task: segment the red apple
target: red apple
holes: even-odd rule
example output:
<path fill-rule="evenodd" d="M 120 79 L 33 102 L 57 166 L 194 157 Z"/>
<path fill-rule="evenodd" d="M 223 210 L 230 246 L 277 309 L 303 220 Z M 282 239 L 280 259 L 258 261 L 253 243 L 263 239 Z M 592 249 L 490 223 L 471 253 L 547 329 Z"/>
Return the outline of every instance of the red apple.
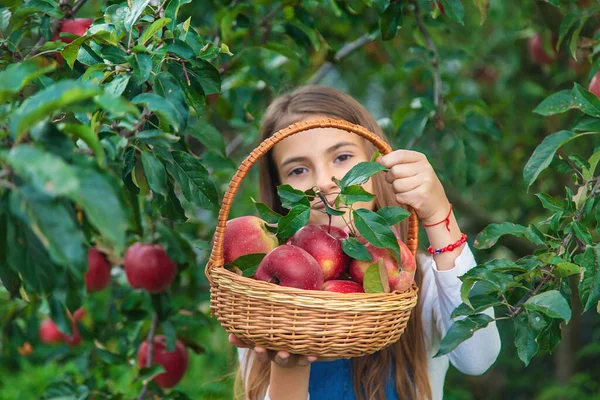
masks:
<path fill-rule="evenodd" d="M 84 318 L 86 314 L 86 312 L 85 308 L 81 307 L 78 309 L 77 309 L 73 315 L 74 319 L 77 321 L 78 321 Z"/>
<path fill-rule="evenodd" d="M 59 34 L 63 32 L 68 33 L 78 36 L 84 35 L 87 30 L 92 24 L 94 20 L 87 18 L 77 18 L 72 20 L 61 20 L 57 29 L 51 39 L 53 41 L 59 40 L 65 43 L 70 43 L 74 40 L 72 38 L 65 36 L 63 37 Z"/>
<path fill-rule="evenodd" d="M 330 280 L 325 282 L 323 286 L 323 290 L 326 291 L 342 293 L 364 293 L 364 289 L 362 285 L 356 282 L 348 280 Z"/>
<path fill-rule="evenodd" d="M 177 272 L 177 264 L 170 259 L 162 246 L 138 242 L 129 247 L 125 255 L 124 264 L 126 276 L 128 281 L 133 288 L 142 288 L 151 293 L 159 293 L 165 291 L 175 279 Z"/>
<path fill-rule="evenodd" d="M 324 284 L 323 273 L 320 265 L 309 253 L 299 247 L 287 244 L 284 244 L 270 251 L 263 259 L 258 267 L 254 277 L 255 279 L 278 284 L 284 286 L 308 290 L 320 290 Z"/>
<path fill-rule="evenodd" d="M 342 241 L 349 236 L 345 231 L 338 227 L 326 225 L 311 225 L 305 226 L 299 229 L 286 243 L 297 246 L 308 252 L 319 264 L 323 271 L 324 280 L 326 281 L 339 278 L 348 269 L 349 257 L 342 249 Z"/>
<path fill-rule="evenodd" d="M 600 97 L 600 71 L 599 71 L 595 73 L 590 82 L 588 89 L 592 94 L 593 92 L 596 96 Z"/>
<path fill-rule="evenodd" d="M 78 326 L 76 320 L 71 320 L 72 326 L 72 335 L 69 335 L 65 333 L 63 333 L 63 338 L 64 340 L 69 346 L 74 347 L 78 345 L 82 342 L 82 338 L 80 334 Z"/>
<path fill-rule="evenodd" d="M 544 44 L 544 40 L 542 34 L 537 33 L 529 39 L 528 44 L 529 54 L 533 62 L 539 65 L 551 64 L 556 58 L 556 53 L 554 49 L 556 42 L 554 39 L 553 42 L 552 54 L 548 54 L 545 48 Z"/>
<path fill-rule="evenodd" d="M 44 343 L 51 344 L 55 344 L 63 342 L 64 338 L 62 333 L 51 319 L 45 319 L 40 325 L 39 330 L 39 334 L 40 340 Z"/>
<path fill-rule="evenodd" d="M 410 287 L 414 280 L 414 276 L 416 268 L 416 261 L 413 255 L 408 248 L 402 241 L 398 240 L 400 246 L 401 256 L 401 262 L 399 266 L 392 251 L 385 249 L 378 248 L 369 243 L 366 246 L 374 261 L 351 260 L 349 271 L 353 280 L 363 285 L 364 275 L 368 267 L 379 259 L 383 261 L 387 271 L 388 279 L 391 291 L 405 291 Z"/>
<path fill-rule="evenodd" d="M 275 235 L 267 230 L 265 221 L 260 218 L 253 216 L 243 216 L 227 221 L 224 242 L 224 260 L 225 264 L 230 264 L 239 257 L 249 254 L 260 253 L 268 253 L 278 245 L 278 241 Z"/>
<path fill-rule="evenodd" d="M 93 292 L 100 291 L 106 288 L 110 282 L 111 276 L 111 266 L 106 257 L 106 256 L 95 248 L 90 248 L 88 251 L 88 270 L 85 275 L 86 288 L 87 292 Z"/>
<path fill-rule="evenodd" d="M 160 335 L 153 338 L 153 352 L 152 363 L 162 365 L 166 371 L 154 377 L 153 380 L 160 386 L 164 388 L 170 388 L 176 385 L 183 377 L 188 367 L 188 355 L 187 348 L 178 340 L 176 340 L 176 346 L 174 352 L 168 352 L 165 336 Z M 149 345 L 148 341 L 144 341 L 139 347 L 137 357 L 139 367 L 146 367 L 148 355 Z"/>
<path fill-rule="evenodd" d="M 440 10 L 441 15 L 446 15 L 444 7 L 441 2 L 442 1 L 438 1 L 437 3 L 438 7 Z"/>

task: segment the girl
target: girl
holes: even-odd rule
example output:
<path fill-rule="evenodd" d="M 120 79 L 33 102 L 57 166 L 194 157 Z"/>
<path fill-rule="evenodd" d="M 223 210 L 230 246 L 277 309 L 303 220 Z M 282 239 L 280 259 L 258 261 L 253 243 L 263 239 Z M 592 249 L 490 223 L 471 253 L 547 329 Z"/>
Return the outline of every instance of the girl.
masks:
<path fill-rule="evenodd" d="M 455 243 L 457 248 L 432 255 L 418 253 L 415 280 L 419 288 L 419 298 L 405 331 L 398 342 L 372 355 L 353 359 L 320 360 L 313 356 L 296 356 L 283 351 L 276 352 L 246 344 L 232 334 L 228 340 L 238 348 L 240 364 L 237 386 L 248 400 L 271 400 L 402 399 L 442 399 L 445 376 L 450 362 L 461 372 L 472 375 L 483 374 L 492 364 L 500 352 L 500 339 L 495 323 L 491 323 L 447 355 L 435 358 L 441 339 L 452 324 L 451 313 L 461 303 L 460 294 L 461 282 L 458 278 L 477 264 L 460 230 L 442 186 L 429 162 L 423 154 L 406 150 L 396 150 L 376 160 L 390 170 L 375 175 L 363 187 L 376 196 L 374 200 L 355 205 L 373 210 L 399 204 L 412 207 L 425 228 L 431 247 L 438 250 Z M 289 184 L 297 189 L 306 190 L 317 185 L 330 201 L 335 197 L 336 187 L 330 177 L 340 178 L 357 163 L 369 160 L 376 149 L 370 142 L 353 133 L 331 128 L 320 128 L 298 133 L 280 142 L 259 161 L 260 199 L 280 213 L 284 213 L 275 189 L 279 184 Z M 385 135 L 372 116 L 354 99 L 334 89 L 316 86 L 306 86 L 278 98 L 269 106 L 263 121 L 261 140 L 296 122 L 326 118 L 341 119 L 364 127 L 387 141 Z M 314 208 L 311 212 L 309 224 L 327 224 L 329 219 L 322 209 Z M 402 240 L 406 242 L 407 224 L 406 220 L 396 226 Z M 332 223 L 340 227 L 345 227 L 342 217 L 333 217 Z M 485 311 L 494 318 L 493 308 Z"/>

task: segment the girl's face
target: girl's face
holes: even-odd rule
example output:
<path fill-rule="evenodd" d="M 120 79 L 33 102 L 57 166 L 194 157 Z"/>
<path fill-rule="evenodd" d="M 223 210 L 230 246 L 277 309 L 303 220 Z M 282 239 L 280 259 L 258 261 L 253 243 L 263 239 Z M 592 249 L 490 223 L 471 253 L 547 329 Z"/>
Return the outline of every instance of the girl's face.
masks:
<path fill-rule="evenodd" d="M 273 151 L 274 162 L 277 167 L 281 184 L 288 184 L 297 189 L 304 191 L 316 186 L 320 189 L 332 206 L 339 189 L 331 178 L 341 179 L 352 167 L 360 162 L 371 160 L 365 149 L 362 137 L 353 133 L 333 128 L 318 128 L 299 133 L 285 139 L 274 146 Z M 328 224 L 328 216 L 325 211 L 322 201 L 317 196 L 312 204 L 309 224 Z M 343 217 L 332 216 L 332 225 L 342 228 L 346 227 L 344 219 L 350 223 L 350 215 L 348 211 Z M 353 205 L 353 209 L 364 208 L 372 210 L 374 206 L 374 200 L 367 202 L 360 202 Z M 373 184 L 371 179 L 361 186 L 368 192 L 373 193 Z M 318 117 L 305 119 L 318 119 Z"/>

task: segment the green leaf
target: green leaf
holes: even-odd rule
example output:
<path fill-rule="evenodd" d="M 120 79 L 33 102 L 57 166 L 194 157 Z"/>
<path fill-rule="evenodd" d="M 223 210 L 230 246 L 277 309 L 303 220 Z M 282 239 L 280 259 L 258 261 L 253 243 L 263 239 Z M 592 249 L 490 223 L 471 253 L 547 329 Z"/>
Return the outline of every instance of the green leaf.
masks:
<path fill-rule="evenodd" d="M 538 294 L 528 299 L 523 305 L 527 310 L 540 312 L 547 315 L 552 318 L 557 318 L 564 319 L 567 323 L 571 317 L 571 309 L 568 303 L 558 290 L 551 290 L 546 292 Z"/>
<path fill-rule="evenodd" d="M 189 106 L 186 101 L 186 97 L 183 89 L 181 85 L 173 75 L 168 72 L 161 72 L 154 76 L 153 81 L 154 82 L 153 87 L 155 92 L 165 98 L 173 105 L 180 115 L 181 122 L 180 130 L 182 131 L 187 127 L 187 123 L 189 116 Z"/>
<path fill-rule="evenodd" d="M 61 124 L 59 126 L 60 130 L 83 140 L 87 145 L 95 154 L 97 163 L 101 166 L 104 166 L 105 162 L 105 155 L 104 150 L 102 146 L 99 141 L 99 139 L 95 132 L 87 125 L 71 123 Z"/>
<path fill-rule="evenodd" d="M 47 193 L 53 197 L 67 195 L 75 192 L 79 187 L 79 179 L 75 170 L 61 158 L 53 154 L 45 152 L 36 147 L 29 145 L 20 145 L 12 148 L 9 152 L 4 155 L 0 154 L 0 158 L 5 158 L 6 160 L 20 177 L 34 186 L 40 191 Z"/>
<path fill-rule="evenodd" d="M 125 118 L 128 114 L 136 117 L 140 115 L 139 109 L 126 99 L 119 95 L 103 94 L 105 95 L 96 96 L 93 101 L 98 105 L 104 110 L 112 114 L 112 118 Z"/>
<path fill-rule="evenodd" d="M 168 192 L 168 196 L 164 199 L 160 197 L 156 199 L 158 203 L 160 208 L 161 216 L 170 220 L 180 222 L 184 222 L 188 219 L 182 206 L 174 191 L 173 185 L 169 182 L 167 182 L 169 191 Z"/>
<path fill-rule="evenodd" d="M 537 147 L 525 166 L 523 173 L 524 179 L 529 190 L 529 188 L 537 178 L 540 173 L 549 166 L 557 150 L 562 146 L 577 136 L 574 132 L 563 130 L 545 137 L 541 144 L 537 146 Z"/>
<path fill-rule="evenodd" d="M 580 104 L 576 100 L 572 90 L 562 90 L 562 91 L 552 94 L 541 102 L 532 112 L 545 116 L 560 114 L 572 109 L 580 109 Z"/>
<path fill-rule="evenodd" d="M 172 126 L 175 132 L 179 132 L 184 122 L 181 117 L 181 115 L 177 110 L 173 104 L 166 99 L 154 93 L 142 93 L 131 100 L 135 104 L 146 106 L 151 111 L 156 114 L 161 121 L 162 124 L 166 124 Z"/>
<path fill-rule="evenodd" d="M 110 352 L 110 351 L 101 348 L 96 345 L 94 350 L 99 357 L 105 364 L 110 365 L 121 365 L 126 364 L 127 360 L 125 356 L 120 354 Z"/>
<path fill-rule="evenodd" d="M 387 248 L 393 251 L 397 257 L 398 261 L 400 258 L 400 250 L 397 238 L 383 217 L 373 211 L 366 209 L 353 210 L 354 224 L 361 235 L 369 242 L 375 246 L 381 248 Z"/>
<path fill-rule="evenodd" d="M 584 113 L 588 115 L 596 118 L 600 117 L 600 99 L 594 94 L 590 92 L 577 83 L 574 83 L 573 92 L 574 99 L 580 104 L 579 109 Z"/>
<path fill-rule="evenodd" d="M 583 276 L 579 283 L 579 293 L 584 312 L 586 312 L 591 308 L 596 306 L 600 300 L 600 244 L 596 244 L 595 246 L 586 246 L 585 252 L 574 257 L 574 261 L 580 266 L 583 271 Z"/>
<path fill-rule="evenodd" d="M 310 206 L 310 202 L 306 195 L 302 190 L 294 189 L 290 184 L 285 184 L 277 186 L 277 193 L 281 200 L 282 207 L 287 208 L 292 208 L 297 205 L 303 205 L 308 207 Z"/>
<path fill-rule="evenodd" d="M 380 29 L 382 38 L 384 41 L 392 39 L 396 36 L 398 31 L 402 26 L 402 12 L 405 5 L 405 1 L 400 1 L 398 2 L 391 2 L 384 11 L 381 17 L 380 22 Z"/>
<path fill-rule="evenodd" d="M 556 267 L 552 271 L 553 275 L 558 278 L 563 278 L 572 275 L 581 273 L 582 269 L 576 264 L 568 262 L 557 263 Z"/>
<path fill-rule="evenodd" d="M 386 207 L 377 210 L 377 214 L 378 214 L 384 218 L 388 225 L 392 226 L 397 224 L 408 217 L 412 214 L 410 212 L 400 207 L 394 206 L 390 206 Z"/>
<path fill-rule="evenodd" d="M 76 193 L 69 196 L 82 207 L 87 217 L 100 233 L 110 240 L 117 252 L 123 250 L 126 246 L 126 234 L 129 228 L 129 224 L 125 206 L 121 197 L 119 184 L 109 175 L 105 172 L 96 169 L 91 166 L 81 166 L 76 169 L 80 181 L 80 185 Z"/>
<path fill-rule="evenodd" d="M 310 216 L 310 207 L 300 204 L 295 206 L 289 211 L 287 215 L 281 218 L 278 223 L 277 237 L 284 241 L 294 235 L 297 231 L 308 223 Z"/>
<path fill-rule="evenodd" d="M 373 261 L 372 257 L 367 248 L 364 244 L 360 242 L 355 238 L 350 237 L 342 241 L 342 248 L 345 253 L 352 258 L 357 260 L 368 261 Z"/>
<path fill-rule="evenodd" d="M 592 245 L 593 243 L 592 237 L 588 229 L 581 224 L 581 223 L 577 221 L 573 221 L 571 225 L 575 234 L 577 238 L 581 239 L 586 245 Z"/>
<path fill-rule="evenodd" d="M 148 184 L 154 193 L 164 196 L 168 196 L 167 175 L 165 168 L 162 162 L 149 152 L 141 152 L 141 159 Z"/>
<path fill-rule="evenodd" d="M 252 197 L 251 199 L 253 203 L 254 203 L 256 207 L 260 217 L 265 221 L 270 224 L 278 224 L 279 220 L 284 216 L 272 210 L 269 206 L 264 203 L 255 201 Z"/>
<path fill-rule="evenodd" d="M 588 160 L 589 166 L 589 168 L 587 168 L 583 169 L 582 174 L 583 172 L 583 178 L 586 180 L 590 180 L 594 177 L 595 171 L 599 162 L 600 162 L 600 150 L 591 155 Z"/>
<path fill-rule="evenodd" d="M 538 339 L 541 333 L 547 325 L 547 323 L 543 316 L 536 312 L 530 312 L 528 313 L 521 313 L 514 319 L 515 329 L 515 344 L 519 358 L 523 361 L 523 363 L 527 366 L 531 360 L 539 350 Z"/>
<path fill-rule="evenodd" d="M 63 202 L 49 197 L 29 186 L 24 186 L 10 192 L 10 208 L 12 213 L 19 216 L 35 233 L 49 253 L 52 259 L 56 264 L 66 266 L 78 277 L 82 277 L 87 268 L 87 256 L 84 250 L 84 237 L 75 222 L 72 215 Z"/>
<path fill-rule="evenodd" d="M 159 31 L 168 24 L 172 20 L 169 18 L 159 18 L 152 23 L 149 27 L 145 29 L 142 35 L 138 40 L 138 44 L 145 45 L 147 41 L 155 35 Z"/>
<path fill-rule="evenodd" d="M 540 200 L 544 208 L 550 211 L 559 212 L 565 211 L 567 208 L 567 204 L 564 200 L 555 198 L 547 194 L 543 193 L 538 193 L 534 195 L 536 195 Z"/>
<path fill-rule="evenodd" d="M 190 126 L 189 125 L 188 133 L 200 141 L 208 149 L 216 152 L 225 157 L 226 155 L 226 146 L 224 138 L 220 132 L 213 126 L 203 120 L 199 120 Z"/>
<path fill-rule="evenodd" d="M 71 161 L 74 153 L 75 147 L 72 140 L 57 129 L 56 125 L 52 123 L 48 120 L 44 120 L 33 127 L 30 131 L 29 136 L 36 144 L 38 144 L 48 152 L 58 156 L 67 161 Z"/>
<path fill-rule="evenodd" d="M 492 296 L 488 294 L 478 294 L 480 295 L 475 295 L 469 299 L 470 301 L 470 305 L 463 303 L 460 305 L 452 312 L 451 317 L 453 319 L 459 316 L 465 316 L 477 314 L 491 307 L 499 306 L 502 304 L 496 296 Z"/>
<path fill-rule="evenodd" d="M 139 374 L 139 378 L 143 381 L 148 381 L 165 371 L 164 367 L 160 364 L 154 364 L 149 367 L 144 367 L 140 369 Z"/>
<path fill-rule="evenodd" d="M 362 186 L 358 185 L 351 185 L 342 189 L 340 195 L 343 202 L 348 205 L 353 204 L 357 202 L 368 202 L 374 199 L 375 197 L 374 195 L 366 191 Z"/>
<path fill-rule="evenodd" d="M 169 26 L 169 30 L 174 31 L 177 26 L 177 20 L 179 9 L 182 5 L 187 4 L 192 2 L 192 0 L 170 0 L 165 8 L 165 17 L 171 19 Z"/>
<path fill-rule="evenodd" d="M 141 84 L 147 81 L 150 77 L 153 65 L 151 56 L 149 54 L 141 53 L 134 53 L 127 57 L 127 60 L 131 66 L 133 71 L 133 76 L 139 81 L 136 83 Z"/>
<path fill-rule="evenodd" d="M 387 272 L 382 260 L 383 259 L 379 259 L 369 266 L 365 272 L 363 283 L 363 286 L 365 293 L 389 293 L 390 289 L 388 279 Z"/>
<path fill-rule="evenodd" d="M 434 357 L 436 357 L 450 353 L 463 342 L 473 336 L 476 331 L 486 327 L 489 323 L 493 321 L 493 318 L 486 314 L 476 314 L 478 315 L 469 316 L 464 319 L 454 322 L 450 327 L 440 343 L 439 349 L 437 353 Z"/>
<path fill-rule="evenodd" d="M 187 72 L 190 79 L 195 79 L 202 88 L 203 92 L 207 95 L 221 92 L 221 76 L 219 72 L 213 64 L 205 60 L 197 59 L 193 59 L 188 61 L 192 64 L 190 68 L 187 68 Z M 182 66 L 179 64 L 179 69 L 181 70 L 180 77 L 184 77 Z"/>
<path fill-rule="evenodd" d="M 360 185 L 366 183 L 370 178 L 378 172 L 387 170 L 388 169 L 376 162 L 360 162 L 350 169 L 340 181 L 340 189 L 344 190 L 343 189 L 349 186 L 354 185 Z"/>
<path fill-rule="evenodd" d="M 441 2 L 444 7 L 447 16 L 452 20 L 464 26 L 464 13 L 465 13 L 463 4 L 462 4 L 461 0 L 441 0 Z"/>
<path fill-rule="evenodd" d="M 248 277 L 252 277 L 255 273 L 258 266 L 266 254 L 264 253 L 252 253 L 254 254 L 249 254 L 239 257 L 231 263 L 232 266 L 236 266 L 238 268 L 242 271 L 243 276 Z"/>
<path fill-rule="evenodd" d="M 70 68 L 73 69 L 74 64 L 79 52 L 79 50 L 83 44 L 91 40 L 91 36 L 85 35 L 77 38 L 70 43 L 66 45 L 64 49 L 60 52 L 63 57 L 67 62 Z"/>
<path fill-rule="evenodd" d="M 536 244 L 542 245 L 545 243 L 532 231 L 531 227 L 524 227 L 524 226 L 508 222 L 497 224 L 489 224 L 483 231 L 479 233 L 474 242 L 474 246 L 479 249 L 486 249 L 491 247 L 496 244 L 496 243 L 500 237 L 507 234 L 520 237 L 525 237 L 532 242 Z"/>
<path fill-rule="evenodd" d="M 127 9 L 127 14 L 124 20 L 124 25 L 127 31 L 131 31 L 133 26 L 138 19 L 144 11 L 151 0 L 134 0 L 130 3 L 131 7 Z"/>
<path fill-rule="evenodd" d="M 18 93 L 28 84 L 39 77 L 44 75 L 56 69 L 56 63 L 49 63 L 42 57 L 35 57 L 20 63 L 10 64 L 8 66 L 4 71 L 0 72 L 0 104 L 2 104 Z"/>
<path fill-rule="evenodd" d="M 200 207 L 211 210 L 219 207 L 218 195 L 216 186 L 210 177 L 207 171 L 197 158 L 190 154 L 179 151 L 172 151 L 173 160 L 166 162 L 168 172 L 178 183 L 185 198 Z"/>
<path fill-rule="evenodd" d="M 17 110 L 12 113 L 10 121 L 10 128 L 13 135 L 18 138 L 33 126 L 46 117 L 53 116 L 55 112 L 67 109 L 76 103 L 89 99 L 101 93 L 103 89 L 89 83 L 83 83 L 72 80 L 62 80 L 38 92 L 25 100 Z"/>

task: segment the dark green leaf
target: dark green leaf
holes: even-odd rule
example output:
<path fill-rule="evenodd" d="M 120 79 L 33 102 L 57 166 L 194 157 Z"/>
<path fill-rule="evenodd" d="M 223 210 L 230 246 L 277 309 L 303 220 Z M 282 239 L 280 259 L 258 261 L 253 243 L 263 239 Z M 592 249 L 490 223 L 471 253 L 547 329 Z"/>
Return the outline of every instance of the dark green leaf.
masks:
<path fill-rule="evenodd" d="M 600 300 L 600 244 L 596 244 L 595 246 L 586 246 L 585 252 L 576 256 L 574 260 L 583 270 L 583 276 L 579 284 L 579 293 L 584 311 L 585 313 L 591 308 L 596 306 Z"/>
<path fill-rule="evenodd" d="M 456 321 L 451 325 L 446 334 L 441 341 L 439 349 L 437 353 L 434 357 L 436 357 L 450 353 L 463 342 L 473 336 L 476 331 L 486 327 L 489 323 L 493 321 L 493 318 L 486 314 L 476 314 L 478 315 L 469 316 L 462 320 Z"/>
<path fill-rule="evenodd" d="M 239 257 L 230 264 L 233 266 L 235 266 L 240 269 L 245 277 L 252 277 L 255 273 L 258 266 L 265 256 L 265 253 L 252 253 L 254 254 L 249 254 Z"/>
<path fill-rule="evenodd" d="M 142 93 L 131 100 L 135 104 L 140 104 L 146 107 L 160 118 L 163 124 L 171 125 L 175 132 L 179 132 L 184 123 L 180 114 L 174 106 L 166 99 L 154 93 Z"/>
<path fill-rule="evenodd" d="M 365 245 L 360 242 L 355 238 L 350 237 L 342 241 L 342 248 L 345 253 L 352 258 L 358 260 L 368 261 L 372 261 L 372 257 L 369 252 Z"/>
<path fill-rule="evenodd" d="M 310 202 L 304 192 L 300 190 L 294 188 L 288 184 L 286 184 L 277 186 L 277 193 L 281 200 L 282 207 L 290 209 L 297 205 L 310 206 Z"/>
<path fill-rule="evenodd" d="M 113 118 L 123 118 L 129 114 L 137 117 L 140 113 L 138 108 L 136 107 L 130 102 L 120 95 L 115 95 L 105 94 L 100 96 L 96 96 L 94 99 L 95 103 L 99 105 L 102 109 L 110 113 Z"/>
<path fill-rule="evenodd" d="M 162 323 L 161 326 L 166 340 L 167 348 L 166 350 L 169 352 L 174 352 L 176 349 L 177 332 L 176 332 L 175 328 L 171 322 L 167 320 Z"/>
<path fill-rule="evenodd" d="M 600 118 L 600 99 L 594 94 L 590 92 L 577 83 L 574 83 L 573 94 L 575 101 L 579 103 L 579 107 L 582 112 L 588 115 L 596 118 Z"/>
<path fill-rule="evenodd" d="M 295 206 L 290 210 L 288 214 L 280 219 L 278 223 L 277 237 L 281 239 L 281 240 L 285 240 L 294 235 L 297 231 L 308 223 L 310 216 L 310 207 L 301 204 Z"/>
<path fill-rule="evenodd" d="M 519 358 L 523 361 L 523 363 L 527 366 L 533 357 L 539 351 L 538 338 L 543 330 L 547 325 L 547 323 L 542 315 L 536 312 L 530 312 L 528 313 L 521 313 L 514 319 L 515 327 L 515 344 Z"/>
<path fill-rule="evenodd" d="M 198 121 L 189 126 L 188 133 L 197 139 L 208 149 L 216 152 L 223 156 L 226 156 L 226 147 L 224 138 L 220 132 L 213 126 L 202 120 L 198 120 Z"/>
<path fill-rule="evenodd" d="M 215 184 L 210 177 L 207 171 L 197 158 L 190 154 L 179 151 L 175 151 L 171 153 L 174 160 L 166 163 L 168 172 L 178 183 L 185 198 L 189 201 L 194 203 L 199 207 L 211 210 L 219 207 L 217 189 Z"/>
<path fill-rule="evenodd" d="M 150 152 L 141 152 L 141 159 L 147 181 L 149 186 L 154 193 L 164 196 L 168 196 L 167 178 L 167 174 L 163 163 Z"/>
<path fill-rule="evenodd" d="M 264 203 L 255 201 L 252 197 L 251 199 L 256 207 L 260 217 L 265 221 L 270 224 L 277 224 L 282 217 L 282 215 L 274 211 Z"/>
<path fill-rule="evenodd" d="M 342 188 L 340 196 L 343 202 L 348 205 L 353 204 L 357 202 L 368 202 L 374 199 L 374 195 L 366 191 L 362 186 L 358 185 L 353 185 Z"/>
<path fill-rule="evenodd" d="M 30 131 L 29 135 L 34 142 L 42 146 L 46 151 L 62 158 L 67 161 L 71 161 L 72 159 L 75 148 L 73 141 L 57 129 L 56 125 L 47 120 L 44 120 L 33 127 Z"/>
<path fill-rule="evenodd" d="M 126 358 L 120 354 L 114 353 L 96 346 L 95 351 L 99 357 L 105 364 L 112 365 L 122 365 L 126 363 Z"/>
<path fill-rule="evenodd" d="M 161 72 L 153 78 L 154 83 L 153 87 L 156 93 L 160 95 L 169 101 L 173 105 L 180 115 L 180 119 L 182 123 L 179 130 L 183 131 L 187 125 L 187 123 L 189 116 L 189 105 L 187 104 L 185 94 L 180 82 L 178 82 L 174 76 L 167 72 Z"/>
<path fill-rule="evenodd" d="M 354 224 L 361 235 L 369 242 L 375 246 L 381 248 L 387 248 L 393 251 L 398 261 L 400 258 L 400 248 L 396 237 L 391 229 L 387 224 L 386 220 L 378 214 L 368 209 L 353 210 Z"/>
<path fill-rule="evenodd" d="M 152 70 L 152 60 L 150 55 L 143 53 L 134 53 L 126 58 L 132 68 L 134 76 L 138 79 L 139 84 L 146 82 L 150 78 L 150 74 Z"/>
<path fill-rule="evenodd" d="M 165 372 L 165 371 L 164 367 L 160 364 L 153 364 L 152 366 L 148 367 L 144 367 L 140 369 L 139 374 L 139 378 L 143 381 L 148 381 L 150 380 L 161 373 Z"/>
<path fill-rule="evenodd" d="M 191 66 L 186 70 L 190 79 L 195 79 L 202 88 L 203 92 L 207 95 L 221 92 L 221 75 L 214 65 L 205 60 L 197 59 L 190 60 Z M 179 67 L 183 74 L 183 70 L 180 65 Z"/>
<path fill-rule="evenodd" d="M 49 63 L 42 57 L 35 57 L 20 63 L 10 64 L 7 67 L 4 71 L 0 72 L 0 104 L 4 103 L 14 95 L 18 93 L 28 84 L 37 78 L 50 72 L 56 68 L 56 63 Z"/>
<path fill-rule="evenodd" d="M 182 5 L 187 4 L 192 2 L 192 0 L 169 0 L 165 9 L 165 17 L 171 19 L 171 21 L 168 25 L 170 30 L 173 31 L 177 28 L 177 18 L 179 9 Z"/>
<path fill-rule="evenodd" d="M 491 307 L 499 306 L 502 304 L 497 297 L 486 294 L 481 294 L 479 295 L 475 295 L 470 298 L 470 302 L 471 306 L 463 303 L 454 310 L 451 315 L 453 319 L 459 316 L 465 316 L 477 314 Z"/>
<path fill-rule="evenodd" d="M 412 214 L 410 212 L 400 207 L 394 206 L 389 207 L 385 207 L 378 210 L 377 209 L 377 213 L 384 218 L 388 225 L 392 226 L 397 224 L 408 217 Z"/>
<path fill-rule="evenodd" d="M 402 0 L 398 2 L 391 2 L 384 11 L 382 17 L 381 15 L 380 24 L 381 36 L 384 41 L 392 39 L 396 36 L 398 31 L 402 26 L 402 11 L 406 2 Z"/>
<path fill-rule="evenodd" d="M 168 196 L 164 199 L 159 197 L 157 200 L 159 205 L 161 214 L 163 217 L 173 221 L 181 222 L 185 222 L 187 220 L 187 216 L 185 215 L 185 211 L 182 206 L 174 191 L 173 185 L 169 182 L 167 182 L 169 191 L 168 192 Z"/>
<path fill-rule="evenodd" d="M 452 20 L 464 26 L 464 13 L 465 13 L 463 4 L 462 4 L 461 0 L 441 0 L 441 3 L 444 7 L 446 15 Z"/>
<path fill-rule="evenodd" d="M 59 126 L 60 130 L 83 140 L 87 145 L 95 154 L 97 163 L 102 167 L 105 163 L 105 155 L 104 150 L 102 146 L 99 141 L 97 134 L 87 125 L 71 123 L 61 124 Z"/>
<path fill-rule="evenodd" d="M 366 183 L 370 178 L 372 176 L 381 171 L 387 170 L 388 169 L 376 162 L 361 162 L 353 166 L 351 170 L 347 172 L 340 182 L 340 188 L 343 189 L 349 186 L 354 185 L 360 185 Z"/>
<path fill-rule="evenodd" d="M 577 238 L 581 239 L 586 245 L 592 245 L 593 243 L 592 237 L 588 229 L 581 224 L 581 223 L 577 221 L 573 221 L 571 225 L 575 234 Z"/>
<path fill-rule="evenodd" d="M 531 227 L 524 227 L 524 226 L 508 222 L 497 224 L 489 224 L 483 231 L 479 233 L 474 242 L 474 246 L 479 249 L 486 249 L 491 247 L 496 244 L 496 243 L 500 237 L 507 234 L 515 236 L 524 237 L 536 244 L 541 245 L 545 243 L 532 231 Z"/>
<path fill-rule="evenodd" d="M 562 91 L 552 94 L 541 102 L 532 112 L 545 116 L 549 116 L 562 113 L 572 109 L 580 109 L 580 104 L 576 100 L 572 90 L 562 90 Z"/>
<path fill-rule="evenodd" d="M 549 166 L 557 150 L 562 146 L 577 136 L 574 132 L 563 130 L 545 137 L 541 144 L 537 146 L 537 147 L 525 166 L 523 173 L 524 179 L 527 186 L 529 188 L 537 178 L 540 173 Z"/>
<path fill-rule="evenodd" d="M 571 309 L 568 303 L 558 290 L 551 290 L 546 292 L 538 294 L 528 299 L 524 304 L 525 308 L 530 311 L 536 311 L 547 315 L 553 318 L 559 318 L 564 319 L 567 323 L 571 317 Z"/>
<path fill-rule="evenodd" d="M 538 193 L 534 195 L 536 195 L 540 200 L 544 208 L 551 211 L 558 212 L 564 211 L 567 209 L 567 205 L 565 201 L 561 199 L 558 199 L 544 193 Z"/>
<path fill-rule="evenodd" d="M 17 110 L 12 113 L 10 123 L 10 128 L 12 133 L 15 137 L 19 137 L 33 126 L 46 117 L 54 115 L 55 112 L 67 109 L 74 104 L 91 98 L 101 93 L 101 89 L 97 86 L 72 80 L 62 80 L 38 92 L 25 100 Z"/>

